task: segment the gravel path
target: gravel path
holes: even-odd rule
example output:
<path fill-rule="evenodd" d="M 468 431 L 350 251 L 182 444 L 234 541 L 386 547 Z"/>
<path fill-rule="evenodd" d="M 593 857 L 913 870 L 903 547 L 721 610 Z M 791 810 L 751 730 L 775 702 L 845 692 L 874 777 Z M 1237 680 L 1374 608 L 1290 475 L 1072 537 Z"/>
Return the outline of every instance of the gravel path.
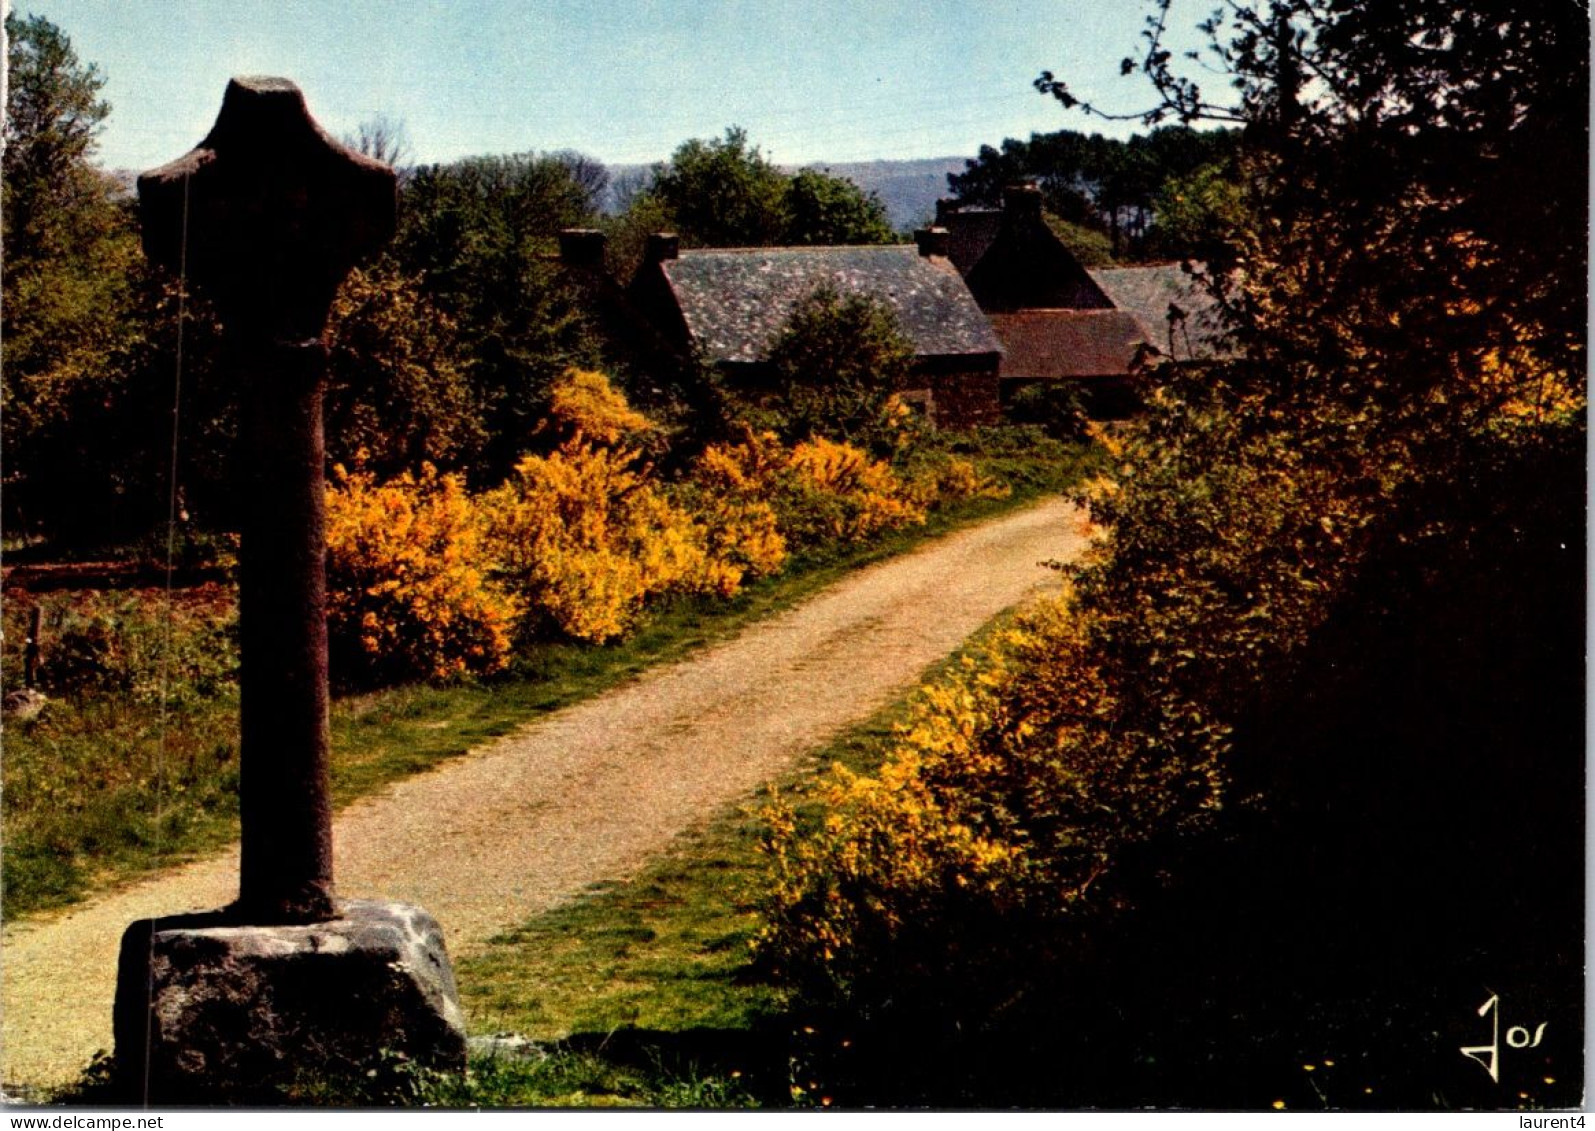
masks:
<path fill-rule="evenodd" d="M 1052 499 L 854 574 L 796 608 L 754 625 L 735 638 L 606 693 L 348 807 L 335 821 L 335 864 L 340 893 L 417 902 L 441 920 L 452 954 L 463 954 L 599 880 L 626 877 L 691 823 L 780 775 L 805 753 L 894 698 L 992 616 L 1057 582 L 1038 562 L 1074 556 L 1084 544 L 1084 523 L 1067 502 Z M 60 918 L 8 927 L 0 937 L 3 1079 L 9 1085 L 52 1085 L 74 1078 L 96 1050 L 109 1048 L 116 949 L 122 929 L 134 919 L 226 904 L 236 896 L 237 847 L 91 902 Z"/>

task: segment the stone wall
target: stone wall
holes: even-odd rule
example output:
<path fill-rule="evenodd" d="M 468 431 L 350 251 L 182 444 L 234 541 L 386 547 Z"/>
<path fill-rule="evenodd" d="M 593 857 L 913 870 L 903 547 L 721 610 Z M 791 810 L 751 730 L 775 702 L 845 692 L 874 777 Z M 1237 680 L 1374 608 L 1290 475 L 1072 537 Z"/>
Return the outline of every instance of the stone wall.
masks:
<path fill-rule="evenodd" d="M 937 359 L 937 363 L 922 363 L 916 367 L 916 383 L 928 389 L 932 421 L 940 428 L 967 428 L 998 423 L 1002 417 L 997 355 L 987 357 L 952 359 Z"/>

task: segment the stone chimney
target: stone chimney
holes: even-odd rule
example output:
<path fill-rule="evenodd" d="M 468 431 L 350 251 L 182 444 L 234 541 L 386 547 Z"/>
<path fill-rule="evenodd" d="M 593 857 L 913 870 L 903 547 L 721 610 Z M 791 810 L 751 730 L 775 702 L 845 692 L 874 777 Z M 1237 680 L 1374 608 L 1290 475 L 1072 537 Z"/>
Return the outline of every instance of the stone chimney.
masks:
<path fill-rule="evenodd" d="M 915 230 L 914 236 L 920 257 L 946 257 L 949 252 L 950 233 L 946 227 L 934 226 Z"/>
<path fill-rule="evenodd" d="M 560 261 L 568 267 L 602 267 L 604 263 L 606 242 L 605 233 L 595 229 L 568 228 L 560 231 L 559 236 Z"/>
<path fill-rule="evenodd" d="M 656 263 L 679 258 L 680 238 L 676 233 L 652 233 L 647 238 L 645 248 L 645 262 Z"/>
<path fill-rule="evenodd" d="M 1042 195 L 1038 186 L 1032 182 L 1005 186 L 1003 193 L 1003 210 L 1006 216 L 1017 218 L 1033 218 L 1039 220 L 1042 215 Z"/>

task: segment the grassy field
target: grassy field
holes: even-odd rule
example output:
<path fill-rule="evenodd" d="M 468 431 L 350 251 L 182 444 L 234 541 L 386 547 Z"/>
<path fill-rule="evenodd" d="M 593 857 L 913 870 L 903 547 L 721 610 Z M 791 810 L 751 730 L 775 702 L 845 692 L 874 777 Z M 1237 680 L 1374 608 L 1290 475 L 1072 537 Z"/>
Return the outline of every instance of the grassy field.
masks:
<path fill-rule="evenodd" d="M 50 593 L 36 597 L 9 591 L 3 612 L 8 679 L 15 679 L 17 652 L 32 604 L 44 606 L 45 666 L 54 701 L 37 720 L 8 723 L 3 742 L 3 914 L 10 919 L 64 907 L 92 893 L 218 848 L 237 837 L 236 662 L 232 589 L 213 583 L 178 593 L 168 619 L 161 590 Z M 1071 449 L 1067 459 L 1042 464 L 1018 451 L 995 453 L 991 466 L 1016 487 L 1010 499 L 980 500 L 933 513 L 926 525 L 888 536 L 867 547 L 793 561 L 782 575 L 750 586 L 729 601 L 690 600 L 659 609 L 631 638 L 605 647 L 546 642 L 527 651 L 499 678 L 450 686 L 407 686 L 338 699 L 333 706 L 333 793 L 339 806 L 464 752 L 543 714 L 603 691 L 658 663 L 668 662 L 806 598 L 851 571 L 903 552 L 933 537 L 1006 511 L 1072 482 L 1093 457 L 1087 449 Z"/>

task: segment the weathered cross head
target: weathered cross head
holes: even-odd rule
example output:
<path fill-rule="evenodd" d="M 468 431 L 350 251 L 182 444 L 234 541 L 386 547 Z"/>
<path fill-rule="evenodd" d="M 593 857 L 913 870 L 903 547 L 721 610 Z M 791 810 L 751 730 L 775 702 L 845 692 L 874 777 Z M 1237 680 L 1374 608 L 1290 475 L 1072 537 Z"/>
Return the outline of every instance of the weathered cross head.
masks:
<path fill-rule="evenodd" d="M 396 223 L 396 175 L 390 167 L 343 147 L 316 124 L 297 85 L 279 77 L 240 77 L 229 82 L 219 115 L 209 135 L 186 156 L 138 177 L 144 249 L 152 260 L 185 273 L 218 303 L 224 324 L 236 332 L 295 341 L 320 337 L 334 293 L 353 265 L 391 239 Z"/>

